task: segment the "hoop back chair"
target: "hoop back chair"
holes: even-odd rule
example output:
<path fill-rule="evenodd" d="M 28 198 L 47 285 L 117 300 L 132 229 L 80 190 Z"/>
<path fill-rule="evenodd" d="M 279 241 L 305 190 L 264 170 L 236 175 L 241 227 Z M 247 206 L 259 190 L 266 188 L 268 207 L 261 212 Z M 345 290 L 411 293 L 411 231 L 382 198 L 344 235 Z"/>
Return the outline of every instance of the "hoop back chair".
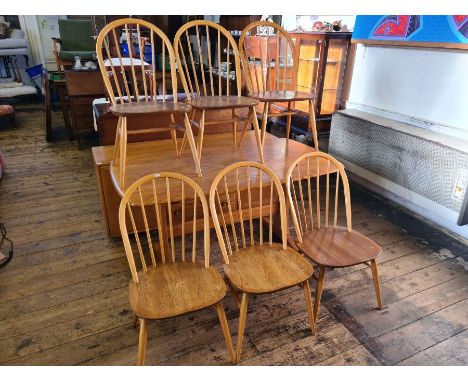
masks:
<path fill-rule="evenodd" d="M 237 147 L 237 124 L 240 122 L 244 123 L 244 129 L 253 122 L 259 153 L 260 160 L 263 164 L 263 154 L 261 150 L 258 121 L 255 117 L 255 106 L 259 101 L 241 95 L 242 80 L 240 59 L 237 45 L 234 39 L 226 29 L 214 22 L 203 20 L 196 20 L 184 24 L 177 32 L 174 39 L 174 49 L 183 86 L 188 96 L 187 103 L 192 106 L 191 121 L 192 125 L 198 128 L 197 152 L 200 161 L 203 143 L 204 128 L 213 124 L 228 123 L 232 124 L 233 140 L 234 147 Z M 215 110 L 231 110 L 231 118 L 222 121 L 218 120 L 209 122 L 204 121 L 206 113 Z M 248 108 L 247 118 L 237 114 L 237 110 Z M 186 140 L 184 139 L 181 148 L 182 152 Z M 235 83 L 231 86 L 231 80 Z"/>
<path fill-rule="evenodd" d="M 311 152 L 301 156 L 292 163 L 287 173 L 287 190 L 292 218 L 296 234 L 296 243 L 300 251 L 320 267 L 318 277 L 313 276 L 317 281 L 314 309 L 314 318 L 316 323 L 323 287 L 325 269 L 347 267 L 363 263 L 371 268 L 373 277 L 378 308 L 382 310 L 382 303 L 378 270 L 376 259 L 381 252 L 381 247 L 372 240 L 352 229 L 351 203 L 348 179 L 343 165 L 330 155 L 320 152 Z M 330 179 L 332 171 L 336 169 L 336 180 Z M 345 217 L 345 226 L 338 225 L 338 221 Z M 340 212 L 344 207 L 344 217 Z"/>
<path fill-rule="evenodd" d="M 129 286 L 129 298 L 132 309 L 140 322 L 138 364 L 143 366 L 146 352 L 147 330 L 147 320 L 172 317 L 212 306 L 216 308 L 229 354 L 234 364 L 235 358 L 225 312 L 221 302 L 226 293 L 226 286 L 220 273 L 210 265 L 209 207 L 202 189 L 191 178 L 175 173 L 163 172 L 145 176 L 131 185 L 123 195 L 119 210 L 119 223 L 124 246 L 132 277 Z M 176 217 L 172 212 L 172 205 L 175 201 L 182 204 L 180 217 L 181 229 L 181 241 L 176 243 L 174 236 Z M 203 237 L 202 256 L 197 255 L 197 233 L 196 220 L 201 209 L 203 219 Z M 144 230 L 137 232 L 137 221 L 144 222 Z M 134 237 L 130 239 L 129 232 L 134 232 Z M 150 228 L 157 227 L 157 233 Z"/>
<path fill-rule="evenodd" d="M 240 361 L 249 295 L 269 293 L 296 285 L 303 287 L 311 330 L 313 334 L 315 326 L 313 319 L 312 303 L 308 280 L 313 272 L 312 265 L 295 250 L 287 246 L 287 215 L 285 198 L 281 183 L 276 175 L 264 164 L 247 161 L 233 164 L 225 168 L 215 177 L 210 190 L 210 207 L 214 225 L 223 257 L 223 268 L 232 292 L 240 306 L 239 325 L 235 360 Z M 273 224 L 280 224 L 281 243 L 273 243 Z M 269 220 L 268 227 L 264 227 L 264 218 Z M 238 296 L 237 291 L 242 292 L 242 300 Z M 279 214 L 279 222 L 276 218 L 275 214 Z M 255 231 L 259 233 L 256 239 Z"/>
<path fill-rule="evenodd" d="M 287 120 L 286 131 L 286 143 L 288 143 L 290 134 L 292 116 L 298 113 L 294 109 L 294 103 L 300 101 L 307 101 L 309 105 L 309 129 L 313 138 L 314 146 L 318 151 L 318 141 L 317 130 L 315 121 L 314 102 L 317 94 L 297 91 L 298 56 L 291 36 L 278 24 L 267 21 L 257 21 L 247 25 L 242 32 L 239 45 L 243 68 L 250 97 L 254 98 L 263 103 L 261 135 L 263 145 L 268 118 L 286 116 Z M 267 35 L 260 35 L 261 28 L 267 29 Z M 270 35 L 270 28 L 274 29 Z M 241 137 L 242 142 L 245 129 Z M 282 105 L 286 103 L 286 108 Z"/>
<path fill-rule="evenodd" d="M 200 174 L 195 148 L 195 142 L 189 126 L 188 113 L 192 110 L 188 104 L 177 102 L 177 79 L 175 65 L 175 58 L 172 46 L 166 35 L 158 28 L 152 24 L 143 20 L 128 18 L 114 21 L 105 26 L 100 32 L 96 42 L 96 50 L 101 72 L 107 92 L 111 102 L 110 111 L 118 117 L 113 161 L 111 163 L 111 174 L 119 179 L 117 183 L 124 191 L 127 153 L 127 135 L 132 134 L 138 134 L 159 131 L 170 130 L 176 155 L 178 157 L 176 130 L 185 130 L 192 150 L 197 174 Z M 150 115 L 163 115 L 169 117 L 168 126 L 147 129 L 127 130 L 127 118 L 143 114 Z M 121 32 L 125 33 L 129 53 L 125 55 L 121 50 L 118 35 Z M 175 121 L 174 115 L 182 115 L 184 120 L 184 126 L 179 126 Z M 156 62 L 160 56 L 162 60 L 162 66 L 158 72 L 156 69 Z M 171 83 L 166 84 L 166 70 L 170 73 Z M 161 89 L 161 93 L 157 95 L 157 88 Z M 118 175 L 114 174 L 118 167 Z"/>

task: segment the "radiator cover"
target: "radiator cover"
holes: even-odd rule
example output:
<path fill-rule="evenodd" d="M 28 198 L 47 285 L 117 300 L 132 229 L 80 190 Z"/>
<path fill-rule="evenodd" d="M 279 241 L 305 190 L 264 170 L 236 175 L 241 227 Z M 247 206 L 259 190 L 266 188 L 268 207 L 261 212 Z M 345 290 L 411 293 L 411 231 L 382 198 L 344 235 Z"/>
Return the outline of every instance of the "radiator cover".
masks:
<path fill-rule="evenodd" d="M 371 182 L 379 183 L 380 186 L 414 203 L 436 211 L 442 218 L 459 225 L 468 224 L 468 212 L 466 207 L 468 175 L 468 142 L 431 131 L 357 110 L 350 109 L 336 112 L 332 118 L 329 147 L 329 153 L 343 161 L 348 170 Z"/>

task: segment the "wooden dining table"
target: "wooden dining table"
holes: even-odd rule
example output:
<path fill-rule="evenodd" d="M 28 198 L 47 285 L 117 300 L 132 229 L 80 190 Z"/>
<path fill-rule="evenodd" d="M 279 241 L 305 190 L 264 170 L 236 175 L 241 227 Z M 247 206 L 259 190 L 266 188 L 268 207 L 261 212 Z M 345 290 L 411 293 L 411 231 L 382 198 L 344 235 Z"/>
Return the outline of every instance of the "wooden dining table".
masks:
<path fill-rule="evenodd" d="M 175 172 L 186 175 L 199 184 L 208 199 L 211 185 L 215 176 L 224 168 L 233 163 L 241 161 L 251 161 L 258 162 L 258 151 L 253 131 L 248 131 L 241 146 L 233 147 L 231 133 L 207 135 L 204 140 L 204 160 L 202 164 L 203 177 L 198 177 L 193 169 L 192 156 L 188 149 L 177 159 L 174 154 L 172 141 L 168 139 L 156 141 L 129 143 L 127 149 L 126 187 L 130 186 L 136 180 L 148 174 L 166 171 Z M 118 210 L 121 198 L 126 189 L 120 189 L 111 163 L 114 146 L 99 146 L 92 149 L 97 180 L 101 198 L 101 205 L 108 236 L 120 236 L 118 217 Z M 286 179 L 286 174 L 291 163 L 304 153 L 311 152 L 315 149 L 305 144 L 292 140 L 286 145 L 286 138 L 279 138 L 267 132 L 264 144 L 264 157 L 265 163 L 278 177 L 284 186 Z M 173 218 L 181 214 L 180 192 L 175 187 L 171 187 L 171 210 Z M 161 193 L 158 197 L 164 219 L 168 219 L 167 199 L 165 193 Z M 337 171 L 320 165 L 319 169 L 311 169 L 311 176 L 321 175 Z M 135 206 L 135 219 L 138 231 L 145 229 L 143 221 L 139 220 L 139 207 Z M 173 221 L 174 230 L 173 234 L 177 237 L 182 233 L 182 227 Z M 241 191 L 246 189 L 246 179 L 241 177 L 240 182 Z M 259 183 L 254 181 L 251 185 L 253 193 Z M 150 228 L 156 228 L 156 221 L 149 221 Z M 254 211 L 254 218 L 260 216 L 258 207 Z M 203 226 L 201 220 L 195 224 L 202 230 Z M 263 187 L 270 187 L 267 181 L 262 183 Z M 193 223 L 187 217 L 187 224 Z M 265 205 L 269 202 L 265 199 Z"/>

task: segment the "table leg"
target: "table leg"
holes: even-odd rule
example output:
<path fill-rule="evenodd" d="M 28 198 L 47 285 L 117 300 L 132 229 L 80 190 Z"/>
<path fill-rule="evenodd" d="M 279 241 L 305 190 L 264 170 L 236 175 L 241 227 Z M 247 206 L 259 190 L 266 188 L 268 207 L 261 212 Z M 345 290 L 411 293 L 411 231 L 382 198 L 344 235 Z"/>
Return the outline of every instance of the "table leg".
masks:
<path fill-rule="evenodd" d="M 57 90 L 59 97 L 61 107 L 65 125 L 67 137 L 71 142 L 74 138 L 73 133 L 71 127 L 68 111 L 66 99 L 66 90 L 64 86 L 59 86 L 58 85 Z"/>

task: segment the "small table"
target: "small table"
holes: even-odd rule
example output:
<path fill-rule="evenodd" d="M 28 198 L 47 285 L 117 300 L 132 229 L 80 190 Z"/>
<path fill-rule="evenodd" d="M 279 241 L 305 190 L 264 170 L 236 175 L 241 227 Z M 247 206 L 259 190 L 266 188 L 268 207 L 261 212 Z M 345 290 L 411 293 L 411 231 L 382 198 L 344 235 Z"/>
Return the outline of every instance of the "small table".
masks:
<path fill-rule="evenodd" d="M 69 140 L 73 140 L 73 135 L 72 131 L 68 112 L 67 93 L 65 80 L 51 80 L 47 72 L 44 76 L 44 81 L 45 113 L 46 141 L 50 142 L 53 138 L 52 131 L 52 110 L 51 91 L 55 89 L 58 94 L 63 116 L 67 137 Z"/>

